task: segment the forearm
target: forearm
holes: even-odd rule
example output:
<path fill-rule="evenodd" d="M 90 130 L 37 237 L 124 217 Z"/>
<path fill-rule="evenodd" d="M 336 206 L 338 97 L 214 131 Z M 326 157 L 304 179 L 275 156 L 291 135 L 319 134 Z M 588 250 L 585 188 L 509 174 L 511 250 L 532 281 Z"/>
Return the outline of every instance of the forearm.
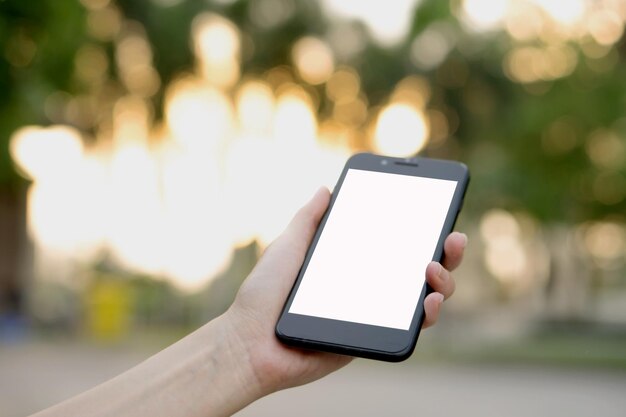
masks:
<path fill-rule="evenodd" d="M 222 315 L 182 340 L 121 375 L 78 396 L 40 413 L 35 417 L 80 416 L 89 417 L 111 416 L 122 417 L 131 416 L 170 417 L 183 416 L 188 417 L 229 416 L 262 395 L 245 350 L 230 337 L 231 332 L 226 321 Z"/>

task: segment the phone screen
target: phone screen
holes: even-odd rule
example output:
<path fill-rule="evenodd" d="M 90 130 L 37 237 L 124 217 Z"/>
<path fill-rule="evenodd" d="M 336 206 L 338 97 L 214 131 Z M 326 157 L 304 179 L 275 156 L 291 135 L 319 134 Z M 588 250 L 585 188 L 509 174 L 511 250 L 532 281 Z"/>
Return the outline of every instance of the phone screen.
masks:
<path fill-rule="evenodd" d="M 456 181 L 353 169 L 349 169 L 289 309 L 289 313 L 405 330 L 409 329 L 425 280 L 425 269 L 433 257 L 457 185 Z"/>

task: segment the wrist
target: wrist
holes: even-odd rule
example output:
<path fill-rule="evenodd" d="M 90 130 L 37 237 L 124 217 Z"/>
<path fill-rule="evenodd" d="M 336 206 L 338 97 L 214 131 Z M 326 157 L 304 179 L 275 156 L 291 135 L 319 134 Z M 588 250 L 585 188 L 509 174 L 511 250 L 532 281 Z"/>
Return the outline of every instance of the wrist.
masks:
<path fill-rule="evenodd" d="M 253 401 L 278 390 L 282 389 L 280 374 L 277 370 L 277 364 L 273 357 L 272 351 L 277 347 L 272 345 L 280 343 L 270 336 L 269 340 L 264 331 L 264 326 L 257 325 L 257 318 L 250 317 L 247 312 L 239 308 L 232 308 L 219 317 L 224 333 L 224 337 L 229 347 L 228 351 L 233 357 L 234 365 L 241 380 L 245 382 L 250 395 L 254 396 Z"/>
<path fill-rule="evenodd" d="M 247 405 L 268 393 L 261 384 L 252 365 L 253 361 L 250 355 L 251 349 L 240 336 L 237 322 L 231 313 L 227 312 L 210 322 L 200 330 L 204 335 L 205 342 L 209 347 L 206 356 L 203 360 L 212 362 L 218 376 L 219 385 L 215 386 L 210 389 L 219 391 L 221 403 L 225 404 L 230 411 L 229 415 L 243 408 Z"/>

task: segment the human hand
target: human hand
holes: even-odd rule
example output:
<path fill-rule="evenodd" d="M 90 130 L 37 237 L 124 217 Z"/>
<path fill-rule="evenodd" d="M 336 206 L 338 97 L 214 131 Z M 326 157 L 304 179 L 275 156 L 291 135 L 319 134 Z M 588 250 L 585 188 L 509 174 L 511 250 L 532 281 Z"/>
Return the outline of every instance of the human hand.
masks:
<path fill-rule="evenodd" d="M 241 287 L 235 301 L 224 317 L 231 326 L 231 334 L 235 343 L 247 353 L 247 362 L 256 378 L 257 390 L 263 395 L 278 390 L 307 383 L 320 378 L 348 364 L 353 359 L 347 356 L 292 348 L 280 343 L 275 336 L 274 329 L 284 303 L 304 260 L 305 254 L 320 221 L 329 204 L 330 194 L 325 187 L 318 191 L 310 202 L 300 209 L 287 228 L 266 250 L 254 269 Z M 455 283 L 450 274 L 461 262 L 467 238 L 463 233 L 452 233 L 445 241 L 443 266 L 436 262 L 429 264 L 426 270 L 426 280 L 434 290 L 424 300 L 425 318 L 423 329 L 436 323 L 443 300 L 451 296 L 455 289 Z"/>
<path fill-rule="evenodd" d="M 281 344 L 274 335 L 274 328 L 284 302 L 294 282 L 319 222 L 328 206 L 330 196 L 328 190 L 322 188 L 297 214 L 283 233 L 267 250 L 241 288 L 233 304 L 225 314 L 211 321 L 196 331 L 124 373 L 88 391 L 37 414 L 42 417 L 114 415 L 121 417 L 148 415 L 156 417 L 201 416 L 221 417 L 230 416 L 253 401 L 276 390 L 306 383 L 317 379 L 349 363 L 353 358 L 335 354 L 295 349 Z M 454 292 L 455 284 L 449 272 L 460 264 L 467 238 L 458 232 L 447 237 L 444 247 L 445 259 L 442 266 L 436 263 L 429 264 L 426 271 L 426 279 L 435 292 L 427 296 L 424 303 L 425 317 L 424 327 L 432 326 L 437 320 L 442 301 Z"/>

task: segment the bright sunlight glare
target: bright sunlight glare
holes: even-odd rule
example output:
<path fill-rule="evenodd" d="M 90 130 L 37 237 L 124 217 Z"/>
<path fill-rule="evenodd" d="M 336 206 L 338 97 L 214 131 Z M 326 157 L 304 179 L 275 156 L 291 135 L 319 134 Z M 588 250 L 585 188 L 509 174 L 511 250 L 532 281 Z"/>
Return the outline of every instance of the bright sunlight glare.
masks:
<path fill-rule="evenodd" d="M 502 24 L 503 20 L 507 13 L 509 6 L 509 0 L 463 0 L 462 5 L 462 17 L 465 23 L 471 28 L 480 31 L 496 29 Z"/>
<path fill-rule="evenodd" d="M 429 131 L 424 115 L 414 107 L 403 103 L 394 103 L 383 109 L 378 119 L 375 132 L 375 145 L 379 152 L 383 154 L 395 156 L 408 156 L 415 155 L 426 143 L 428 137 Z"/>
<path fill-rule="evenodd" d="M 324 0 L 323 4 L 328 12 L 332 15 L 347 19 L 357 19 L 365 23 L 372 33 L 377 41 L 384 45 L 391 45 L 399 43 L 409 32 L 410 25 L 414 15 L 414 11 L 420 0 L 396 0 L 392 1 L 378 0 Z"/>
<path fill-rule="evenodd" d="M 430 134 L 426 114 L 430 87 L 424 78 L 412 77 L 402 80 L 377 118 L 370 118 L 367 99 L 362 95 L 359 75 L 352 67 L 335 67 L 333 52 L 323 39 L 302 37 L 292 49 L 295 70 L 304 83 L 298 85 L 290 69 L 280 66 L 261 76 L 240 78 L 240 33 L 228 19 L 212 14 L 201 14 L 193 21 L 191 38 L 198 64 L 194 73 L 180 75 L 164 87 L 163 121 L 155 121 L 155 111 L 145 89 L 133 88 L 112 103 L 112 119 L 106 126 L 96 126 L 95 141 L 82 136 L 76 129 L 64 126 L 41 127 L 31 126 L 15 131 L 10 142 L 10 154 L 22 174 L 33 181 L 28 192 L 28 229 L 35 243 L 35 269 L 46 271 L 46 259 L 52 254 L 72 268 L 109 259 L 126 270 L 168 279 L 187 292 L 200 289 L 229 265 L 234 249 L 255 241 L 266 246 L 282 231 L 298 208 L 305 203 L 320 185 L 333 186 L 347 158 L 353 151 L 355 134 L 364 135 L 360 149 L 370 138 L 377 152 L 401 156 L 413 155 L 423 148 Z M 133 35 L 120 46 L 120 57 L 137 49 L 143 66 L 151 66 L 152 55 L 143 38 Z M 322 84 L 332 103 L 332 112 L 323 119 L 317 115 L 319 98 L 309 85 Z"/>

